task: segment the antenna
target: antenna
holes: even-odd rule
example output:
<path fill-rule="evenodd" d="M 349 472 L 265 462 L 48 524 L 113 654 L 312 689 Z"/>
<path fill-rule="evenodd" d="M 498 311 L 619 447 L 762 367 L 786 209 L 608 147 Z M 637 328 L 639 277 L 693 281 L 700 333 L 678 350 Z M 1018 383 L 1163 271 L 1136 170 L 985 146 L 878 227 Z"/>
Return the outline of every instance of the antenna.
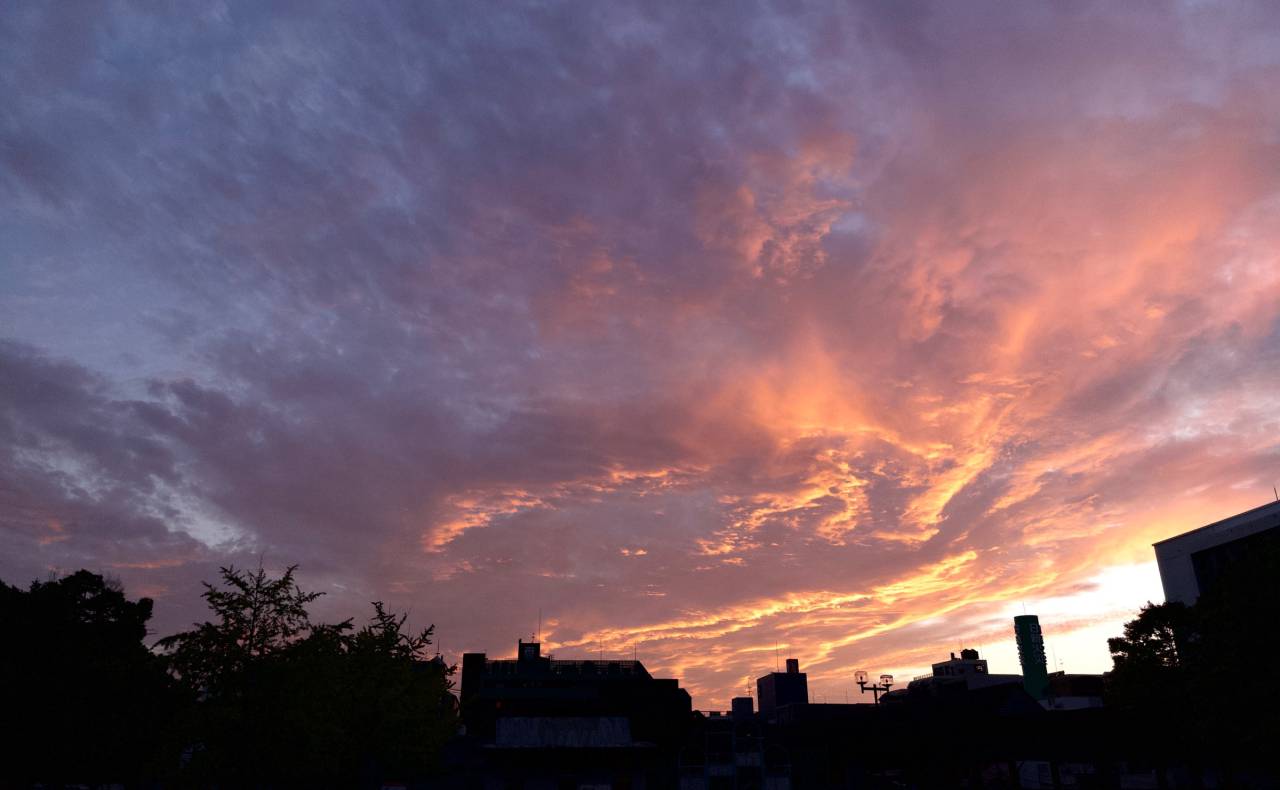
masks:
<path fill-rule="evenodd" d="M 775 639 L 775 672 L 780 672 L 780 655 L 778 642 Z"/>
<path fill-rule="evenodd" d="M 536 640 L 540 643 L 541 639 L 540 637 L 542 617 L 542 611 L 539 607 L 538 614 L 538 621 L 537 636 Z"/>
<path fill-rule="evenodd" d="M 1277 487 L 1273 484 L 1273 494 L 1275 495 L 1276 501 L 1280 501 L 1280 491 L 1277 491 Z"/>

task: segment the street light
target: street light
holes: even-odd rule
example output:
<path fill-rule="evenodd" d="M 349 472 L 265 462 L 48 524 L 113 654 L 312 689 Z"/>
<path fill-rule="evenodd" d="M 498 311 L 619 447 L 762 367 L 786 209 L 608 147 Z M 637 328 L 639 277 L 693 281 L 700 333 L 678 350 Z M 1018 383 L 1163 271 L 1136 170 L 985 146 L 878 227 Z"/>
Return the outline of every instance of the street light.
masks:
<path fill-rule="evenodd" d="M 889 674 L 881 674 L 879 677 L 879 683 L 868 683 L 869 674 L 864 670 L 857 670 L 855 673 L 855 679 L 860 689 L 861 693 L 866 693 L 867 690 L 871 690 L 875 704 L 878 704 L 878 696 L 880 692 L 887 692 L 894 683 L 893 676 Z"/>

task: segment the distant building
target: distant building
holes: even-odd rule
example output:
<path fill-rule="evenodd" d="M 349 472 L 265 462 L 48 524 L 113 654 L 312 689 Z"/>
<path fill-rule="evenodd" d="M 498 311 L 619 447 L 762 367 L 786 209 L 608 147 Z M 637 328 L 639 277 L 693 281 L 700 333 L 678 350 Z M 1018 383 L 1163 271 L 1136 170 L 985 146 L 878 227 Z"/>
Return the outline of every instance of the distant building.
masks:
<path fill-rule="evenodd" d="M 932 675 L 916 677 L 909 685 L 907 689 L 915 689 L 941 683 L 963 683 L 969 690 L 1004 684 L 1022 684 L 1022 677 L 1018 675 L 990 674 L 987 660 L 980 658 L 978 651 L 973 649 L 962 649 L 958 658 L 955 653 L 951 653 L 949 660 L 932 664 Z M 893 700 L 901 698 L 900 692 L 890 692 L 900 695 Z M 887 694 L 882 699 L 890 699 Z"/>
<path fill-rule="evenodd" d="M 463 655 L 460 702 L 465 735 L 455 744 L 451 768 L 456 774 L 484 779 L 483 786 L 511 781 L 547 782 L 551 785 L 666 786 L 675 783 L 679 750 L 692 719 L 691 697 L 674 679 L 653 678 L 640 661 L 557 660 L 541 654 L 539 642 L 519 642 L 515 659 L 489 659 L 483 652 Z"/>
<path fill-rule="evenodd" d="M 759 702 L 759 713 L 766 720 L 775 718 L 777 709 L 787 705 L 802 704 L 808 703 L 807 674 L 799 671 L 798 659 L 788 658 L 786 662 L 786 672 L 773 672 L 757 679 L 757 698 Z"/>
<path fill-rule="evenodd" d="M 729 715 L 713 712 L 697 717 L 681 753 L 678 787 L 682 790 L 731 790 L 735 788 L 761 788 L 769 790 L 791 790 L 790 763 L 787 752 L 776 744 L 776 730 L 765 724 L 751 712 L 751 697 L 733 699 L 733 712 Z"/>
<path fill-rule="evenodd" d="M 986 660 L 980 659 L 978 651 L 973 649 L 962 649 L 959 659 L 953 651 L 948 661 L 936 663 L 932 665 L 933 676 L 938 677 L 988 675 L 988 664 Z"/>
<path fill-rule="evenodd" d="M 1014 617 L 1014 628 L 1020 663 L 1022 670 L 1024 688 L 1035 700 L 1045 700 L 1048 694 L 1049 686 L 1047 665 L 1043 637 L 1037 615 L 1020 615 Z"/>
<path fill-rule="evenodd" d="M 1041 701 L 1042 706 L 1050 710 L 1076 710 L 1086 708 L 1099 708 L 1104 706 L 1104 676 L 1099 674 L 1068 674 L 1060 671 L 1049 674 L 1049 693 L 1047 698 Z"/>
<path fill-rule="evenodd" d="M 1257 508 L 1156 543 L 1154 547 L 1166 601 L 1177 601 L 1192 606 L 1204 592 L 1215 589 L 1220 581 L 1239 560 L 1265 547 L 1280 545 L 1280 502 L 1273 502 Z"/>

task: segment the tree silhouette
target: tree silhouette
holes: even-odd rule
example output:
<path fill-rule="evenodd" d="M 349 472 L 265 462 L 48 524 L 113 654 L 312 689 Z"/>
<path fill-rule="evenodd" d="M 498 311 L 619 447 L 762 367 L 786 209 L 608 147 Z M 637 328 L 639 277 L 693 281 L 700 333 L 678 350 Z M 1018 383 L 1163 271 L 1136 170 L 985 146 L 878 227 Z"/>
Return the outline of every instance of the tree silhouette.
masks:
<path fill-rule="evenodd" d="M 292 565 L 278 578 L 271 578 L 261 566 L 254 573 L 232 567 L 220 567 L 223 589 L 205 582 L 203 596 L 217 621 L 196 624 L 194 630 L 159 639 L 157 647 L 168 654 L 171 668 L 178 677 L 202 694 L 221 692 L 220 684 L 243 679 L 254 663 L 285 649 L 300 636 L 313 630 L 306 607 L 323 593 L 303 592 L 293 580 L 298 565 Z"/>
<path fill-rule="evenodd" d="M 1280 539 L 1273 531 L 1251 540 L 1248 549 L 1232 556 L 1229 573 L 1223 573 L 1190 608 L 1180 603 L 1148 604 L 1125 628 L 1125 636 L 1108 640 L 1114 662 L 1108 688 L 1109 704 L 1131 725 L 1128 731 L 1148 737 L 1156 758 L 1171 764 L 1190 761 L 1216 765 L 1227 777 L 1240 773 L 1246 783 L 1261 776 L 1262 766 L 1269 764 L 1275 733 L 1280 731 L 1280 690 L 1270 679 L 1266 664 L 1280 649 Z"/>
<path fill-rule="evenodd" d="M 190 750 L 185 776 L 195 783 L 354 786 L 373 783 L 385 775 L 422 776 L 432 769 L 440 746 L 455 729 L 456 713 L 449 680 L 453 668 L 427 656 L 432 627 L 413 633 L 405 631 L 407 617 L 388 612 L 376 601 L 371 622 L 356 631 L 350 619 L 334 624 L 312 624 L 306 607 L 320 595 L 302 590 L 294 581 L 295 565 L 276 578 L 260 568 L 251 573 L 230 567 L 221 569 L 221 586 L 206 584 L 204 596 L 215 618 L 157 643 L 169 658 L 172 671 L 199 699 L 189 721 Z"/>
<path fill-rule="evenodd" d="M 1125 624 L 1123 637 L 1108 639 L 1108 645 L 1117 671 L 1157 672 L 1179 668 L 1177 637 L 1178 631 L 1184 631 L 1190 621 L 1187 609 L 1181 602 L 1158 604 L 1149 603 L 1141 609 L 1138 618 Z"/>
<path fill-rule="evenodd" d="M 143 643 L 152 610 L 151 599 L 128 600 L 117 583 L 83 570 L 57 580 L 32 583 L 27 591 L 0 582 L 0 632 L 7 636 L 0 654 L 0 707 L 6 726 L 1 772 L 16 785 L 125 782 L 136 783 L 157 778 L 171 767 L 168 758 L 177 752 L 171 729 L 182 700 L 164 670 L 163 664 Z"/>

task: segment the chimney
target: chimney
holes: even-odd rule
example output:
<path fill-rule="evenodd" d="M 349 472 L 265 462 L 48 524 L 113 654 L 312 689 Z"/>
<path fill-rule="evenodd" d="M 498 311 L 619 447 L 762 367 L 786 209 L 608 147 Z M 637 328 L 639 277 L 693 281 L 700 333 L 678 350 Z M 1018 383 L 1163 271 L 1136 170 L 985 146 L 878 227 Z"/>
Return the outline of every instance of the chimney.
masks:
<path fill-rule="evenodd" d="M 795 674 L 799 673 L 799 666 L 798 659 L 794 658 L 788 658 L 786 661 L 786 670 L 787 674 Z"/>

